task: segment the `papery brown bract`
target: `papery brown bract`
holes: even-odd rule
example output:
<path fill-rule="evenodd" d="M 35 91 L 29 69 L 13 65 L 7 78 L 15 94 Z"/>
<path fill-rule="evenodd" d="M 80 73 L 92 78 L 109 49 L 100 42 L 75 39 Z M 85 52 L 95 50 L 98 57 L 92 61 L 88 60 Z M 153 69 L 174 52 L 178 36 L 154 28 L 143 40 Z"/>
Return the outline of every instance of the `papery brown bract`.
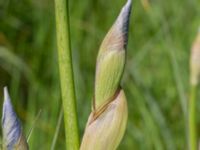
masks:
<path fill-rule="evenodd" d="M 95 115 L 93 112 L 90 114 L 83 138 L 80 150 L 115 150 L 118 146 L 124 134 L 126 128 L 128 113 L 126 97 L 123 90 L 120 90 L 120 91 L 115 99 L 110 103 L 109 103 L 107 107 L 102 114 L 95 119 L 94 120 Z"/>

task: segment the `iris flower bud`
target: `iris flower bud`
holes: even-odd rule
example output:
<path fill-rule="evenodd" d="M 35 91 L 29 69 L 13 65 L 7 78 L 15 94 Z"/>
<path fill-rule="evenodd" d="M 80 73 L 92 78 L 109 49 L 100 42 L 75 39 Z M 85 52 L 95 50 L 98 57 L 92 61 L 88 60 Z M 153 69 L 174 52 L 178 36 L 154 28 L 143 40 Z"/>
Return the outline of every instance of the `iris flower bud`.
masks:
<path fill-rule="evenodd" d="M 3 110 L 2 123 L 3 141 L 3 145 L 4 149 L 9 150 L 28 150 L 28 145 L 24 136 L 22 132 L 22 129 L 21 124 L 15 112 L 11 103 L 10 96 L 9 96 L 7 88 L 5 86 L 4 91 L 4 97 Z"/>
<path fill-rule="evenodd" d="M 96 67 L 95 88 L 95 109 L 99 109 L 108 103 L 109 99 L 113 96 L 119 87 L 125 64 L 126 48 L 128 39 L 128 35 L 129 21 L 131 9 L 131 0 L 128 0 L 126 4 L 122 9 L 117 19 L 105 37 L 102 43 L 98 54 Z"/>
<path fill-rule="evenodd" d="M 96 67 L 95 88 L 93 111 L 91 113 L 87 123 L 80 150 L 115 150 L 118 146 L 124 134 L 126 127 L 128 114 L 127 103 L 126 97 L 124 91 L 121 89 L 120 84 L 121 78 L 124 70 L 125 62 L 126 49 L 128 38 L 128 32 L 129 20 L 131 9 L 131 0 L 128 0 L 124 7 L 122 9 L 117 19 L 102 42 L 99 53 L 98 54 Z"/>

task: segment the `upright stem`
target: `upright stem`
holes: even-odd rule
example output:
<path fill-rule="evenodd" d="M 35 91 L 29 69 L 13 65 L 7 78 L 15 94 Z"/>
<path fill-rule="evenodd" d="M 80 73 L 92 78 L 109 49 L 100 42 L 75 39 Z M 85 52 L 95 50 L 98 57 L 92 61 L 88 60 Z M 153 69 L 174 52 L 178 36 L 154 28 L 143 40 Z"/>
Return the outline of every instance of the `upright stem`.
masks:
<path fill-rule="evenodd" d="M 188 119 L 189 123 L 189 150 L 197 150 L 197 135 L 196 131 L 197 133 L 196 126 L 196 112 L 197 114 L 196 109 L 196 92 L 197 86 L 195 85 L 191 85 L 190 97 L 189 104 L 189 121 Z"/>
<path fill-rule="evenodd" d="M 58 58 L 59 62 L 60 80 L 62 96 L 64 115 L 65 128 L 66 140 L 66 146 L 68 150 L 78 150 L 79 148 L 79 142 L 78 125 L 77 116 L 76 103 L 75 92 L 73 75 L 72 60 L 71 56 L 70 35 L 69 17 L 68 8 L 68 0 L 55 0 L 56 25 L 57 36 Z"/>

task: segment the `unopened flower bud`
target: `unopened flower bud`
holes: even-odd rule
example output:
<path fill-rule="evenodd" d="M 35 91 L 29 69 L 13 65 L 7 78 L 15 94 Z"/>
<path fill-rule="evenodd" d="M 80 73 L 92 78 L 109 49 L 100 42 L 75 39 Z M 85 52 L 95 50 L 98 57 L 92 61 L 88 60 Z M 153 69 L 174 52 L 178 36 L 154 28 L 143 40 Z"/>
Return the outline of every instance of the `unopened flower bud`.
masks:
<path fill-rule="evenodd" d="M 21 124 L 12 106 L 9 94 L 8 93 L 6 86 L 4 89 L 4 97 L 3 110 L 2 123 L 3 141 L 3 145 L 4 149 L 9 150 L 28 150 L 28 145 L 24 136 L 22 132 L 22 129 Z"/>
<path fill-rule="evenodd" d="M 101 45 L 99 53 L 97 59 L 96 71 L 95 84 L 95 109 L 99 109 L 108 103 L 109 99 L 113 96 L 119 87 L 120 82 L 124 69 L 125 61 L 126 49 L 128 38 L 128 34 L 129 20 L 131 9 L 131 0 L 128 0 L 126 4 L 122 9 L 117 19 L 105 37 Z"/>

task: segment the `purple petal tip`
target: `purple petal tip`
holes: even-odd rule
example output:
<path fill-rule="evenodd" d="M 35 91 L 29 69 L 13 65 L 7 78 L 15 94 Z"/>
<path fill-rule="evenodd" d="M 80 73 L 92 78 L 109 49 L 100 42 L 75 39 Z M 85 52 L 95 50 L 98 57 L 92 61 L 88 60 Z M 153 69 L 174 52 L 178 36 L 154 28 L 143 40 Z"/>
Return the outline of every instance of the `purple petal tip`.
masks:
<path fill-rule="evenodd" d="M 7 87 L 4 87 L 4 101 L 10 101 L 10 98 Z"/>
<path fill-rule="evenodd" d="M 132 0 L 128 0 L 122 9 L 118 17 L 116 22 L 118 23 L 116 24 L 121 24 L 121 29 L 124 35 L 124 41 L 125 45 L 124 45 L 126 49 L 127 42 L 128 40 L 128 36 L 129 24 L 130 16 L 131 12 Z"/>
<path fill-rule="evenodd" d="M 12 106 L 9 94 L 7 88 L 8 87 L 4 87 L 4 100 L 3 107 L 2 126 L 3 136 L 4 144 L 7 148 L 8 149 L 12 149 L 14 146 L 18 141 L 20 137 L 21 133 L 21 125 L 19 119 L 18 119 L 16 114 Z"/>

